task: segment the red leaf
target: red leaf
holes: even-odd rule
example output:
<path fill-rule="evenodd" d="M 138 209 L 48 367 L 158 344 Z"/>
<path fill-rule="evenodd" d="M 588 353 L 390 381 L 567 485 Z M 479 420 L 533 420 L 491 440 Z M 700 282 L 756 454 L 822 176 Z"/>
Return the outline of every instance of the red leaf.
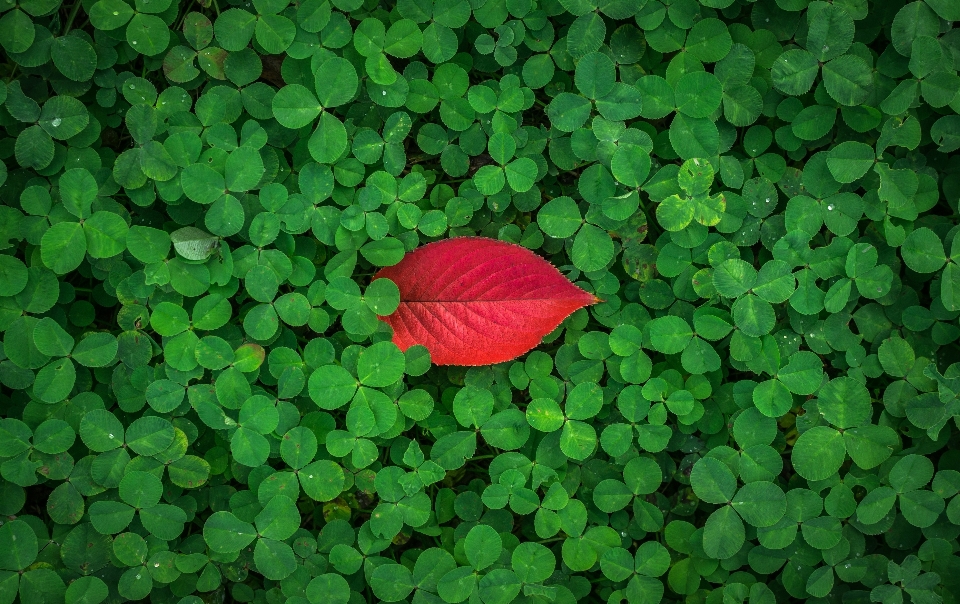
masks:
<path fill-rule="evenodd" d="M 394 330 L 393 342 L 403 351 L 416 344 L 422 344 L 429 350 L 433 364 L 479 366 L 511 360 L 533 348 L 575 310 L 599 301 L 596 297 L 575 286 L 551 264 L 531 251 L 518 245 L 482 237 L 461 237 L 430 243 L 405 256 L 399 264 L 381 269 L 373 278 L 390 278 L 400 290 L 400 304 L 396 312 L 383 318 Z"/>

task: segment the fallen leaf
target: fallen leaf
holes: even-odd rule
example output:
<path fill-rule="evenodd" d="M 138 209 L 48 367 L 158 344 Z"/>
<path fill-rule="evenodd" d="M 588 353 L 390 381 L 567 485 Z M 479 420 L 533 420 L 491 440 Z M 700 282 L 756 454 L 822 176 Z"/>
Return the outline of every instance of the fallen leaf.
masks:
<path fill-rule="evenodd" d="M 400 290 L 400 305 L 394 313 L 383 318 L 394 330 L 393 342 L 403 351 L 418 343 L 428 348 L 433 364 L 475 366 L 493 364 L 513 359 L 535 347 L 570 314 L 579 308 L 599 302 L 598 298 L 574 285 L 554 266 L 531 251 L 519 245 L 482 237 L 460 237 L 430 243 L 406 255 L 399 264 L 381 269 L 374 278 L 390 278 Z"/>

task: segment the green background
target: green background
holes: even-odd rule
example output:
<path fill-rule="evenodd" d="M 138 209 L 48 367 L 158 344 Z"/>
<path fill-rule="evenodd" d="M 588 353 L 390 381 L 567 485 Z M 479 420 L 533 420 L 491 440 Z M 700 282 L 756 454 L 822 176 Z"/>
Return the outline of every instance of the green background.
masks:
<path fill-rule="evenodd" d="M 960 4 L 953 0 L 302 0 L 0 0 L 0 602 L 94 604 L 144 600 L 165 604 L 557 603 L 712 604 L 957 602 L 960 591 L 960 430 L 960 265 L 960 75 Z M 384 321 L 401 303 L 395 283 L 369 278 L 426 242 L 465 234 L 497 238 L 534 250 L 603 302 L 574 313 L 535 350 L 512 362 L 475 368 L 433 366 L 425 347 L 398 350 Z"/>

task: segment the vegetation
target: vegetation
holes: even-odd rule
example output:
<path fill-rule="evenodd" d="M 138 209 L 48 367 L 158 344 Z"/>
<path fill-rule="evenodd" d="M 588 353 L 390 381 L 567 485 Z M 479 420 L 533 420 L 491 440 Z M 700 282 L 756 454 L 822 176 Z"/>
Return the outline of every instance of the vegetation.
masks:
<path fill-rule="evenodd" d="M 649 604 L 948 603 L 960 601 L 960 364 L 960 228 L 960 32 L 957 0 L 205 0 L 1 0 L 0 16 L 0 604 L 154 602 L 158 604 L 573 603 Z M 587 294 L 543 329 L 542 343 L 515 359 L 466 368 L 473 356 L 440 357 L 436 342 L 393 338 L 398 309 L 426 269 L 403 269 L 421 245 L 466 235 L 508 242 L 514 256 L 531 250 Z M 428 330 L 455 343 L 471 330 L 492 339 L 529 326 L 525 319 L 470 321 L 466 304 L 458 314 L 441 307 Z"/>

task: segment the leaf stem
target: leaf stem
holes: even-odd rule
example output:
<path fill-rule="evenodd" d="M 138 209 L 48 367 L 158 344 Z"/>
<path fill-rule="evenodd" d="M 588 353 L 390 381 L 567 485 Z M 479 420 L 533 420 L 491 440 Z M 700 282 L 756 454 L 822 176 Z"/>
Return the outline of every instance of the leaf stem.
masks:
<path fill-rule="evenodd" d="M 647 220 L 648 233 L 650 233 L 652 239 L 653 233 L 651 232 L 659 232 L 660 230 L 655 219 L 655 214 L 652 216 L 640 193 L 639 187 L 637 190 L 640 210 L 644 213 Z"/>
<path fill-rule="evenodd" d="M 78 0 L 77 0 L 73 6 L 67 20 L 62 36 L 65 36 L 70 31 L 74 21 L 78 13 L 82 3 Z"/>
<path fill-rule="evenodd" d="M 190 0 L 189 4 L 187 4 L 180 17 L 175 27 L 177 30 L 181 29 L 186 16 L 190 11 L 190 10 L 196 2 L 196 0 Z"/>

